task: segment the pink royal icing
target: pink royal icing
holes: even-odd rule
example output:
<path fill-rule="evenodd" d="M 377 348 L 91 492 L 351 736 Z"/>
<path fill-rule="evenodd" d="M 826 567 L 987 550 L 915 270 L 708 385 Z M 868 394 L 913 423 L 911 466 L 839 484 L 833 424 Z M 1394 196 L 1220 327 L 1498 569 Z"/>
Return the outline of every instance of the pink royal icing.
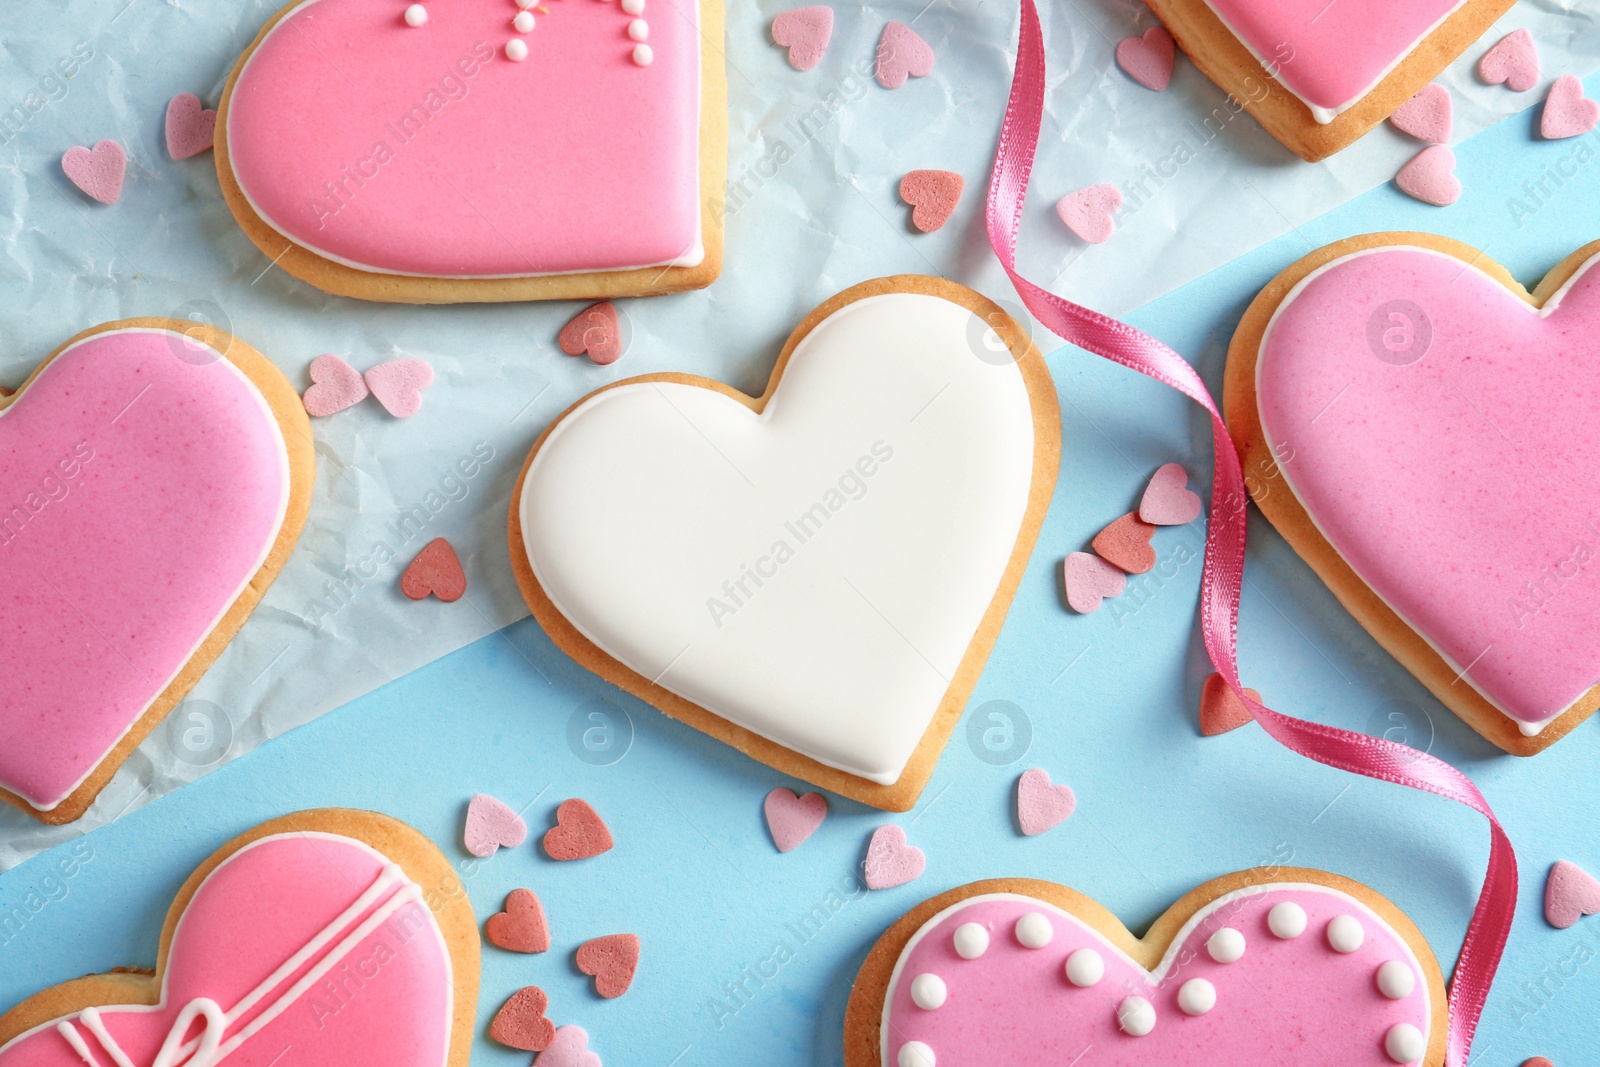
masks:
<path fill-rule="evenodd" d="M 1328 0 L 1205 0 L 1220 19 L 1284 86 L 1307 104 L 1317 122 L 1328 123 L 1367 94 L 1414 50 L 1428 34 L 1466 1 L 1462 0 L 1409 0 L 1404 4 L 1386 0 L 1343 0 L 1329 5 Z"/>
<path fill-rule="evenodd" d="M 699 130 L 700 52 L 697 0 L 649 0 L 649 65 L 639 64 L 628 28 L 638 20 L 620 5 L 599 0 L 559 0 L 536 18 L 537 30 L 517 36 L 507 0 L 469 0 L 429 6 L 426 24 L 408 27 L 396 7 L 364 0 L 308 0 L 282 19 L 256 47 L 236 80 L 226 121 L 231 167 L 256 214 L 292 241 L 346 265 L 375 272 L 456 278 L 535 275 L 700 262 Z M 508 59 L 507 44 L 516 44 L 525 61 Z"/>
<path fill-rule="evenodd" d="M 218 353 L 166 330 L 128 329 L 97 334 L 62 351 L 0 415 L 0 646 L 6 650 L 5 697 L 0 702 L 0 785 L 45 811 L 58 805 L 93 771 L 178 673 L 259 569 L 282 527 L 290 486 L 286 446 L 274 414 L 249 379 Z"/>
<path fill-rule="evenodd" d="M 395 1067 L 440 1067 L 447 1061 L 453 1018 L 452 965 L 443 936 L 418 887 L 397 866 L 363 842 L 327 833 L 294 833 L 264 837 L 232 854 L 203 880 L 178 922 L 166 962 L 160 1005 L 93 1007 L 41 1025 L 0 1046 L 0 1067 L 81 1067 L 91 1064 L 209 1067 L 239 1054 L 233 1062 L 269 1063 L 292 1047 L 293 1062 L 317 1067 L 372 1063 Z"/>
<path fill-rule="evenodd" d="M 1539 311 L 1496 279 L 1452 256 L 1416 247 L 1388 246 L 1336 259 L 1305 278 L 1286 296 L 1263 336 L 1257 370 L 1261 423 L 1294 492 L 1327 540 L 1366 583 L 1494 704 L 1532 731 L 1600 680 L 1600 569 L 1593 568 L 1600 542 L 1593 502 L 1600 493 L 1600 471 L 1589 429 L 1600 378 L 1594 338 L 1600 334 L 1600 277 L 1589 260 Z"/>
<path fill-rule="evenodd" d="M 1222 897 L 1199 911 L 1181 930 L 1155 971 L 1148 972 L 1087 923 L 1045 902 L 1021 895 L 995 894 L 970 898 L 934 916 L 912 937 L 896 964 L 885 1001 L 881 1044 L 884 1067 L 1003 1063 L 1011 1067 L 1061 1067 L 1094 1050 L 1083 1062 L 1105 1067 L 1179 1063 L 1192 1067 L 1305 1067 L 1307 1048 L 1340 1067 L 1394 1067 L 1385 1042 L 1398 1026 L 1400 1040 L 1427 1039 L 1431 1022 L 1428 985 L 1409 945 L 1370 909 L 1342 892 L 1319 886 L 1286 883 L 1248 888 Z M 1394 1000 L 1379 989 L 1378 971 L 1393 961 L 1413 978 L 1406 995 Z M 1269 918 L 1281 904 L 1276 927 L 1288 934 L 1303 920 L 1298 936 L 1274 934 Z M 1396 974 L 1388 986 L 1392 993 L 1406 987 Z"/>

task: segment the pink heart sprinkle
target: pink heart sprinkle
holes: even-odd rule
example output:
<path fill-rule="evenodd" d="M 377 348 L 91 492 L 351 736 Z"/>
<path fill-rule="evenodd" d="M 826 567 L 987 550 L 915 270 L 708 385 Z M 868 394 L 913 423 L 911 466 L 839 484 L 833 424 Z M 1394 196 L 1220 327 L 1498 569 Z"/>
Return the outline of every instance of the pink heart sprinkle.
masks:
<path fill-rule="evenodd" d="M 1024 772 L 1018 779 L 1016 800 L 1018 821 L 1023 835 L 1035 836 L 1051 829 L 1071 816 L 1075 809 L 1076 802 L 1074 792 L 1067 785 L 1053 785 L 1047 771 L 1036 768 Z"/>
<path fill-rule="evenodd" d="M 1162 91 L 1169 85 L 1175 65 L 1176 47 L 1174 39 L 1165 27 L 1158 25 L 1146 31 L 1143 36 L 1126 38 L 1116 47 L 1116 60 L 1119 67 L 1141 85 L 1158 92 Z"/>
<path fill-rule="evenodd" d="M 391 415 L 400 418 L 410 417 L 418 412 L 422 404 L 421 392 L 433 383 L 434 375 L 431 365 L 421 359 L 402 359 L 379 364 L 366 372 L 365 383 L 372 393 Z"/>
<path fill-rule="evenodd" d="M 308 370 L 313 384 L 306 389 L 302 398 L 306 412 L 315 417 L 327 417 L 357 404 L 368 395 L 369 391 L 360 373 L 344 360 L 334 354 L 324 354 L 313 360 Z"/>
<path fill-rule="evenodd" d="M 932 48 L 908 26 L 892 20 L 885 27 L 880 38 L 876 55 L 876 81 L 886 89 L 897 89 L 906 83 L 908 76 L 924 77 L 932 71 L 935 57 Z"/>
<path fill-rule="evenodd" d="M 1561 139 L 1586 134 L 1593 130 L 1600 121 L 1600 103 L 1584 97 L 1582 83 L 1574 75 L 1563 75 L 1552 84 L 1541 118 L 1541 134 L 1547 139 Z"/>
<path fill-rule="evenodd" d="M 1115 228 L 1112 216 L 1123 205 L 1122 193 L 1114 185 L 1100 184 L 1075 191 L 1062 198 L 1056 205 L 1057 213 L 1070 230 L 1086 242 L 1097 244 L 1104 242 L 1113 234 Z"/>
<path fill-rule="evenodd" d="M 1159 468 L 1153 475 L 1142 496 L 1138 512 L 1140 519 L 1147 523 L 1158 525 L 1184 525 L 1196 519 L 1201 511 L 1201 500 L 1197 494 L 1187 488 L 1187 472 L 1179 463 L 1168 463 Z"/>
<path fill-rule="evenodd" d="M 1399 130 L 1420 140 L 1437 144 L 1448 143 L 1453 123 L 1453 101 L 1448 89 L 1437 83 L 1430 83 L 1391 115 L 1390 122 Z"/>
<path fill-rule="evenodd" d="M 1540 75 L 1540 61 L 1535 41 L 1527 29 L 1519 29 L 1503 38 L 1481 57 L 1479 68 L 1480 77 L 1488 84 L 1505 84 L 1514 91 L 1524 92 L 1534 87 Z"/>
<path fill-rule="evenodd" d="M 1583 916 L 1600 913 L 1600 881 L 1573 863 L 1561 859 L 1550 868 L 1547 880 L 1545 902 L 1545 915 L 1550 925 L 1559 929 L 1569 928 Z"/>
<path fill-rule="evenodd" d="M 1072 552 L 1067 555 L 1063 564 L 1063 585 L 1068 605 L 1075 611 L 1085 614 L 1098 610 L 1104 598 L 1118 597 L 1125 589 L 1126 577 L 1123 571 L 1094 554 L 1082 552 Z"/>
<path fill-rule="evenodd" d="M 216 110 L 204 109 L 196 94 L 182 93 L 173 97 L 169 102 L 166 114 L 165 127 L 166 142 L 169 154 L 174 161 L 188 159 L 213 147 Z"/>
<path fill-rule="evenodd" d="M 537 1053 L 533 1062 L 536 1067 L 601 1067 L 601 1058 L 595 1053 L 588 1050 L 588 1034 L 584 1029 L 575 1025 L 564 1025 L 556 1028 L 554 1036 L 550 1043 L 544 1050 Z"/>
<path fill-rule="evenodd" d="M 789 63 L 796 70 L 807 71 L 816 67 L 823 57 L 830 41 L 834 22 L 834 15 L 830 6 L 816 5 L 782 12 L 772 21 L 771 32 L 774 42 L 787 48 Z"/>
<path fill-rule="evenodd" d="M 482 858 L 490 857 L 501 847 L 513 848 L 523 843 L 527 835 L 527 828 L 524 820 L 502 801 L 485 794 L 476 794 L 469 803 L 464 832 L 464 844 L 470 854 Z"/>
<path fill-rule="evenodd" d="M 120 197 L 126 172 L 127 158 L 124 148 L 117 142 L 103 139 L 90 149 L 74 145 L 62 157 L 62 168 L 67 177 L 83 192 L 95 200 L 107 205 L 115 204 Z"/>
<path fill-rule="evenodd" d="M 799 796 L 787 787 L 777 787 L 766 796 L 763 807 L 770 834 L 777 849 L 782 853 L 790 852 L 805 841 L 820 827 L 827 813 L 827 803 L 822 795 L 814 792 Z"/>
<path fill-rule="evenodd" d="M 877 829 L 871 837 L 864 866 L 865 881 L 869 889 L 878 890 L 896 887 L 913 881 L 924 873 L 926 864 L 925 856 L 922 850 L 908 844 L 904 830 L 896 824 L 885 824 Z"/>
<path fill-rule="evenodd" d="M 912 222 L 919 231 L 927 233 L 936 231 L 944 225 L 958 204 L 964 188 L 964 180 L 961 175 L 945 170 L 916 170 L 908 173 L 901 182 L 900 193 L 902 200 L 913 207 Z"/>
<path fill-rule="evenodd" d="M 1461 182 L 1454 176 L 1455 156 L 1450 149 L 1441 145 L 1434 145 L 1424 149 L 1401 169 L 1396 177 L 1396 183 L 1401 190 L 1416 199 L 1437 206 L 1447 206 L 1459 199 L 1462 189 Z"/>

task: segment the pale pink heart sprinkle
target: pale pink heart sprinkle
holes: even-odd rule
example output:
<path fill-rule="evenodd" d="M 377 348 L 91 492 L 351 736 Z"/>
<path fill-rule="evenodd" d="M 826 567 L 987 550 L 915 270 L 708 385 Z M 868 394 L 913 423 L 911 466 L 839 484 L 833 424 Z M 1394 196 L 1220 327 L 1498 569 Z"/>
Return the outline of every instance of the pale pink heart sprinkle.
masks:
<path fill-rule="evenodd" d="M 485 794 L 475 794 L 469 803 L 464 830 L 464 845 L 470 854 L 482 858 L 490 857 L 501 847 L 512 848 L 521 845 L 528 835 L 525 821 L 501 800 Z"/>
<path fill-rule="evenodd" d="M 827 803 L 822 795 L 814 792 L 799 796 L 787 787 L 777 787 L 766 796 L 763 807 L 770 834 L 778 850 L 783 853 L 791 851 L 809 838 L 821 825 L 827 815 Z"/>
<path fill-rule="evenodd" d="M 127 157 L 124 149 L 117 141 L 103 140 L 90 149 L 75 145 L 62 156 L 62 167 L 65 175 L 82 191 L 95 200 L 107 205 L 115 204 L 121 195 L 126 171 Z"/>
<path fill-rule="evenodd" d="M 1165 27 L 1157 25 L 1146 31 L 1142 37 L 1129 37 L 1118 43 L 1115 54 L 1118 66 L 1138 83 L 1157 92 L 1163 91 L 1170 83 L 1175 65 L 1176 48 L 1175 41 Z"/>
<path fill-rule="evenodd" d="M 1503 38 L 1482 57 L 1479 66 L 1480 77 L 1489 84 L 1505 84 L 1514 91 L 1524 92 L 1536 86 L 1540 72 L 1540 60 L 1535 42 L 1528 30 L 1519 29 Z"/>
<path fill-rule="evenodd" d="M 1441 145 L 1434 145 L 1424 149 L 1401 169 L 1396 177 L 1396 183 L 1401 190 L 1416 199 L 1437 206 L 1447 206 L 1459 199 L 1462 189 L 1461 182 L 1454 176 L 1455 156 L 1450 149 Z"/>
<path fill-rule="evenodd" d="M 334 354 L 324 354 L 313 360 L 308 370 L 313 384 L 306 389 L 302 398 L 306 412 L 315 417 L 327 417 L 355 405 L 367 396 L 369 391 L 360 373 L 344 360 Z"/>
<path fill-rule="evenodd" d="M 434 376 L 431 366 L 421 359 L 402 359 L 379 364 L 366 372 L 365 381 L 373 396 L 395 417 L 404 418 L 417 414 L 422 404 L 422 391 L 432 384 Z"/>
<path fill-rule="evenodd" d="M 1449 141 L 1453 124 L 1453 101 L 1448 89 L 1437 83 L 1430 83 L 1391 115 L 1390 122 L 1399 130 L 1420 140 L 1442 145 Z"/>
<path fill-rule="evenodd" d="M 1018 778 L 1016 804 L 1019 825 L 1024 835 L 1033 836 L 1044 833 L 1067 819 L 1075 810 L 1076 800 L 1073 791 L 1064 784 L 1053 784 L 1047 772 L 1036 767 L 1025 772 Z"/>
<path fill-rule="evenodd" d="M 1159 468 L 1152 477 L 1141 499 L 1138 513 L 1141 520 L 1154 525 L 1184 525 L 1196 519 L 1201 511 L 1201 500 L 1197 494 L 1187 488 L 1187 472 L 1179 463 L 1168 463 Z"/>
<path fill-rule="evenodd" d="M 565 1025 L 556 1028 L 552 1041 L 544 1050 L 537 1053 L 532 1063 L 537 1067 L 601 1067 L 601 1060 L 597 1053 L 588 1050 L 588 1033 L 577 1025 Z"/>
<path fill-rule="evenodd" d="M 1582 916 L 1600 913 L 1600 881 L 1573 863 L 1562 860 L 1555 863 L 1548 874 L 1545 901 L 1545 915 L 1551 926 L 1561 929 L 1572 927 Z"/>
<path fill-rule="evenodd" d="M 1600 102 L 1584 97 L 1582 83 L 1574 75 L 1563 75 L 1554 82 L 1545 103 L 1541 119 L 1541 134 L 1546 139 L 1562 139 L 1589 133 L 1600 123 Z"/>
<path fill-rule="evenodd" d="M 1114 185 L 1100 184 L 1075 191 L 1062 198 L 1056 205 L 1058 215 L 1071 231 L 1085 241 L 1094 244 L 1103 243 L 1113 234 L 1115 227 L 1112 215 L 1123 205 L 1122 193 Z"/>
<path fill-rule="evenodd" d="M 892 20 L 884 28 L 877 48 L 875 78 L 886 89 L 897 89 L 906 83 L 908 76 L 923 77 L 932 72 L 935 59 L 932 47 L 907 25 Z"/>
<path fill-rule="evenodd" d="M 1085 615 L 1100 609 L 1103 599 L 1119 596 L 1126 587 L 1126 576 L 1123 571 L 1094 554 L 1082 552 L 1072 552 L 1067 555 L 1063 564 L 1063 585 L 1068 605 L 1075 611 Z"/>
<path fill-rule="evenodd" d="M 816 67 L 823 57 L 830 41 L 834 23 L 834 13 L 829 6 L 817 5 L 794 9 L 780 13 L 772 23 L 771 34 L 775 43 L 788 49 L 788 61 L 795 70 L 807 71 Z"/>
<path fill-rule="evenodd" d="M 181 93 L 171 99 L 166 112 L 165 129 L 166 142 L 169 154 L 175 160 L 189 159 L 213 147 L 216 112 L 210 109 L 204 109 L 198 97 L 191 93 Z"/>
<path fill-rule="evenodd" d="M 896 887 L 913 881 L 924 873 L 926 864 L 925 856 L 922 850 L 908 844 L 904 830 L 896 824 L 886 824 L 876 829 L 871 838 L 864 866 L 864 878 L 869 890 L 880 890 Z"/>

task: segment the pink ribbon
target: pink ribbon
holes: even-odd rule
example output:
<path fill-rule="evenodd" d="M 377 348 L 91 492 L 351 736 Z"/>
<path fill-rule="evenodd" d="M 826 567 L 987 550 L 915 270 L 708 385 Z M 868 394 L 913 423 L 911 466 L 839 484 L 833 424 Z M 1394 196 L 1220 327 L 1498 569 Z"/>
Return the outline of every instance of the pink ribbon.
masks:
<path fill-rule="evenodd" d="M 1516 859 L 1510 842 L 1482 794 L 1465 775 L 1438 759 L 1399 743 L 1296 719 L 1271 710 L 1251 698 L 1242 688 L 1237 663 L 1237 628 L 1247 531 L 1246 488 L 1235 448 L 1220 413 L 1199 375 L 1180 355 L 1156 339 L 1132 327 L 1057 296 L 1025 279 L 1016 269 L 1017 236 L 1038 141 L 1046 82 L 1042 36 L 1034 0 L 1021 0 L 1021 26 L 1015 73 L 991 179 L 986 211 L 990 242 L 1027 308 L 1046 327 L 1070 343 L 1169 385 L 1204 407 L 1211 416 L 1215 453 L 1212 507 L 1201 586 L 1201 623 L 1206 647 L 1217 669 L 1270 736 L 1302 756 L 1347 771 L 1433 793 L 1468 806 L 1483 815 L 1490 823 L 1491 847 L 1486 876 L 1450 985 L 1446 1065 L 1465 1067 L 1480 1017 L 1512 925 L 1517 889 Z"/>

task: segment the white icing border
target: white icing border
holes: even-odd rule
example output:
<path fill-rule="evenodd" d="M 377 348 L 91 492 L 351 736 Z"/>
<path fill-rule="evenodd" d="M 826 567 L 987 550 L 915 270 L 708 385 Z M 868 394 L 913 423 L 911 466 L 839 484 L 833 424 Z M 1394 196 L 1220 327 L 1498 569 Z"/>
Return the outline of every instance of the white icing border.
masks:
<path fill-rule="evenodd" d="M 1279 302 L 1263 331 L 1256 355 L 1255 382 L 1257 401 L 1257 420 L 1277 468 L 1314 527 L 1328 545 L 1365 584 L 1367 580 L 1338 550 L 1295 487 L 1287 464 L 1276 462 L 1277 444 L 1272 439 L 1262 404 L 1262 378 L 1269 340 L 1281 314 L 1316 279 L 1326 272 L 1360 257 L 1402 251 L 1426 253 L 1479 273 L 1490 283 L 1504 288 L 1503 281 L 1490 275 L 1475 264 L 1435 249 L 1405 244 L 1389 244 L 1348 253 L 1314 269 L 1292 287 Z M 1368 588 L 1490 705 L 1515 724 L 1524 736 L 1536 736 L 1571 707 L 1571 703 L 1559 713 L 1542 720 L 1523 720 L 1512 714 L 1485 693 L 1470 675 L 1394 605 L 1368 583 Z M 1571 288 L 1600 258 L 1599 252 L 1581 264 L 1539 307 L 1519 298 L 1515 302 L 1538 318 L 1545 318 L 1557 309 Z M 1583 691 L 1600 682 L 1598 678 Z"/>
<path fill-rule="evenodd" d="M 1156 967 L 1149 971 L 1088 922 L 1052 903 L 1021 893 L 998 893 L 980 894 L 958 901 L 929 918 L 910 938 L 898 958 L 886 985 L 880 1024 L 880 1059 L 883 1067 L 895 1067 L 896 1061 L 890 1055 L 891 1014 L 897 986 L 906 963 L 921 940 L 949 916 L 977 904 L 993 901 L 1017 902 L 1046 909 L 1084 930 L 1118 958 L 1144 976 L 1147 985 L 1153 987 L 1162 982 L 1194 930 L 1214 914 L 1234 901 L 1278 891 L 1313 892 L 1336 898 L 1352 907 L 1394 937 L 1403 949 L 1404 958 L 1418 977 L 1417 988 L 1420 992 L 1429 1029 L 1423 1036 L 1431 1040 L 1433 1015 L 1429 974 L 1421 965 L 1408 940 L 1365 903 L 1337 889 L 1313 883 L 1272 882 L 1247 886 L 1224 894 L 1195 912 L 1174 935 Z"/>
<path fill-rule="evenodd" d="M 25 395 L 48 377 L 63 358 L 84 344 L 120 334 L 138 333 L 163 334 L 187 346 L 204 348 L 216 354 L 217 359 L 203 366 L 224 366 L 241 380 L 253 398 L 278 444 L 279 472 L 282 491 L 270 535 L 245 578 L 228 598 L 225 606 L 184 658 L 121 732 L 68 790 L 46 803 L 0 779 L 0 786 L 13 792 L 41 812 L 52 811 L 67 799 L 97 771 L 106 759 L 142 719 L 149 709 L 183 671 L 255 579 L 281 534 L 292 491 L 292 482 L 287 445 L 275 412 L 251 379 L 225 355 L 209 345 L 202 345 L 183 334 L 169 329 L 145 327 L 128 327 L 94 334 L 70 345 L 51 359 L 41 372 L 0 409 L 0 419 L 15 410 Z"/>

